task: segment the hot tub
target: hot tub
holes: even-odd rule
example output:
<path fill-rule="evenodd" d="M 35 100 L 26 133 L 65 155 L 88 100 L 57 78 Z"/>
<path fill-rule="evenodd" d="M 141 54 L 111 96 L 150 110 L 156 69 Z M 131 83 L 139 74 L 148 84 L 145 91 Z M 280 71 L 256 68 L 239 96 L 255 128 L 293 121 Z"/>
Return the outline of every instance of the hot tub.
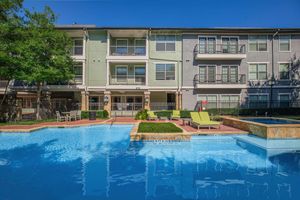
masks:
<path fill-rule="evenodd" d="M 226 125 L 234 127 L 251 133 L 260 137 L 273 139 L 280 138 L 280 139 L 285 138 L 300 138 L 300 121 L 296 120 L 292 120 L 283 118 L 263 117 L 245 117 L 241 118 L 227 117 L 223 117 L 223 124 Z"/>

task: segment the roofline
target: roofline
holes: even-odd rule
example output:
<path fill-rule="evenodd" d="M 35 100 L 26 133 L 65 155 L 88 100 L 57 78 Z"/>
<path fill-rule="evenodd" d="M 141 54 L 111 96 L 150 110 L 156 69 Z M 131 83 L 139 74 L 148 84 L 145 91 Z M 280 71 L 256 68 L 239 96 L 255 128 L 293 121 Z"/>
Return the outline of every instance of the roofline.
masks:
<path fill-rule="evenodd" d="M 220 32 L 224 31 L 235 32 L 274 32 L 278 31 L 283 32 L 300 32 L 300 27 L 286 28 L 279 28 L 281 27 L 275 28 L 271 28 L 249 27 L 214 27 L 210 28 L 204 27 L 196 27 L 198 28 L 192 27 L 110 27 L 108 26 L 98 27 L 95 25 L 57 25 L 55 26 L 57 29 L 70 30 L 86 29 L 91 30 L 118 30 L 116 29 L 123 30 L 155 30 L 153 31 L 161 30 L 182 31 L 190 32 L 193 31 L 203 31 L 207 32 L 211 31 L 215 32 L 216 31 Z"/>

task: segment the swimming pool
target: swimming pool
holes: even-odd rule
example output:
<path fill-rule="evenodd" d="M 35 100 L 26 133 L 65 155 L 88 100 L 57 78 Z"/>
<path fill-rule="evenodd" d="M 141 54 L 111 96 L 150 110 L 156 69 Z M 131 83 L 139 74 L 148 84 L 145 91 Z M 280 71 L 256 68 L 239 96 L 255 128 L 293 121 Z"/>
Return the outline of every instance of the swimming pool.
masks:
<path fill-rule="evenodd" d="M 294 120 L 283 119 L 277 118 L 265 118 L 259 117 L 261 118 L 242 118 L 242 120 L 255 122 L 265 124 L 300 124 L 300 121 Z"/>
<path fill-rule="evenodd" d="M 84 200 L 100 199 L 117 200 L 123 199 L 136 200 L 146 199 L 151 200 L 161 199 L 166 200 L 205 199 L 300 199 L 300 150 L 300 140 L 293 140 L 293 148 L 289 150 L 289 145 L 273 145 L 271 149 L 265 149 L 263 144 L 266 140 L 252 136 L 195 136 L 188 142 L 130 142 L 129 133 L 132 127 L 131 125 L 95 126 L 75 128 L 57 128 L 45 129 L 30 133 L 0 133 L 0 199 L 32 199 L 61 199 Z"/>

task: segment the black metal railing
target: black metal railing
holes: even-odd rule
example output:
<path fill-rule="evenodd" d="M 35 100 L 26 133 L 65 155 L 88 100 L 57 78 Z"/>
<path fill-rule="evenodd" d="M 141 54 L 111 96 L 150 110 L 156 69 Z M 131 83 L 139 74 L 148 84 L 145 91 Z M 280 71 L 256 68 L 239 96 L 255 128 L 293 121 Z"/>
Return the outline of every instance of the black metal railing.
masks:
<path fill-rule="evenodd" d="M 150 109 L 153 110 L 172 110 L 176 109 L 176 105 L 175 101 L 174 103 L 172 102 L 173 103 L 168 102 L 170 103 L 166 102 L 151 102 L 150 105 Z"/>
<path fill-rule="evenodd" d="M 109 83 L 110 81 L 110 85 L 145 85 L 146 81 L 146 76 L 144 75 L 111 75 L 110 78 Z"/>
<path fill-rule="evenodd" d="M 200 54 L 245 54 L 246 52 L 246 47 L 245 45 L 235 44 L 204 44 L 206 45 L 197 44 L 195 47 L 195 53 Z"/>
<path fill-rule="evenodd" d="M 244 74 L 233 75 L 227 74 L 215 74 L 211 75 L 203 74 L 196 74 L 194 77 L 194 86 L 197 86 L 197 84 L 246 84 L 246 75 Z"/>
<path fill-rule="evenodd" d="M 112 111 L 137 111 L 143 109 L 143 103 L 112 103 L 111 105 Z"/>

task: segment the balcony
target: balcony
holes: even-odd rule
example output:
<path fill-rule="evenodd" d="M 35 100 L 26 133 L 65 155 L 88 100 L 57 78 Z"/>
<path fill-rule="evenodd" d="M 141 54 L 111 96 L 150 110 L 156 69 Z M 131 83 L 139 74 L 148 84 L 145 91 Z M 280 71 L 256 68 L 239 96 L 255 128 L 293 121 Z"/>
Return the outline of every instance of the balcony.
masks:
<path fill-rule="evenodd" d="M 201 45 L 197 44 L 194 51 L 195 53 L 195 59 L 200 60 L 240 60 L 246 58 L 246 46 L 244 45 L 237 45 L 219 44 L 211 45 L 209 44 L 205 45 Z"/>
<path fill-rule="evenodd" d="M 146 56 L 146 46 L 122 46 L 124 47 L 116 46 L 110 46 L 110 55 L 113 56 Z"/>
<path fill-rule="evenodd" d="M 110 77 L 109 84 L 112 85 L 145 85 L 146 81 L 146 76 L 144 75 L 111 75 Z"/>
<path fill-rule="evenodd" d="M 213 76 L 208 76 L 201 74 L 196 74 L 193 81 L 194 83 L 194 87 L 197 88 L 242 88 L 246 87 L 246 75 L 244 74 L 235 75 L 221 74 L 217 74 Z"/>

